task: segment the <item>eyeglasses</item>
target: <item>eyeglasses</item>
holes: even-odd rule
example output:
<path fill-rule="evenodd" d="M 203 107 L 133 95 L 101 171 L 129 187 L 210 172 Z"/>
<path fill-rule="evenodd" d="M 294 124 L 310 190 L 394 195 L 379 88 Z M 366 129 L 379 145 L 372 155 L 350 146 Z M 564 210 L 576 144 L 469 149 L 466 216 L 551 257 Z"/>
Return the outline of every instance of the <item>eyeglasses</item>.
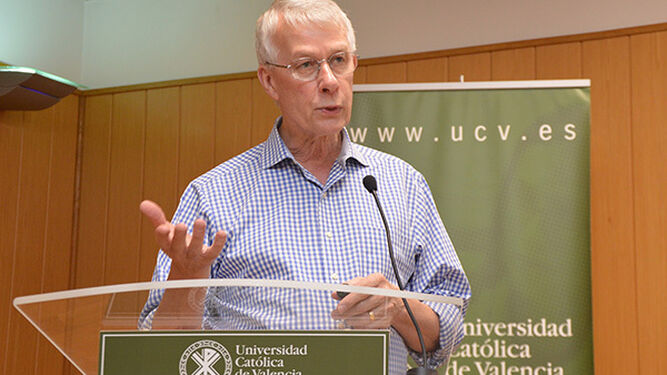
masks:
<path fill-rule="evenodd" d="M 266 64 L 277 67 L 288 69 L 295 79 L 303 81 L 310 81 L 315 79 L 318 75 L 320 71 L 322 63 L 327 62 L 330 68 L 335 75 L 343 75 L 353 72 L 357 66 L 357 60 L 352 52 L 338 52 L 325 59 L 319 60 L 311 58 L 303 58 L 295 61 L 288 65 L 275 64 L 267 61 Z"/>

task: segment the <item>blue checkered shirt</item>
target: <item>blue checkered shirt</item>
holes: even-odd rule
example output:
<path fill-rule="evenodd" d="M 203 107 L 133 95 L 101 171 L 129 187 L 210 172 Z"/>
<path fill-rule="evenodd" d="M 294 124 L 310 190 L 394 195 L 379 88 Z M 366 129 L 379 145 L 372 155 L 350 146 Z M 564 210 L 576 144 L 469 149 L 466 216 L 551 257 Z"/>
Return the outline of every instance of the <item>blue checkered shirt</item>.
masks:
<path fill-rule="evenodd" d="M 324 186 L 295 160 L 278 133 L 280 117 L 266 141 L 218 166 L 191 182 L 184 193 L 171 223 L 187 223 L 190 231 L 196 218 L 203 218 L 207 224 L 205 243 L 210 245 L 216 231 L 225 230 L 229 235 L 220 255 L 212 265 L 210 276 L 216 278 L 273 279 L 335 283 L 378 272 L 397 285 L 387 250 L 385 230 L 371 194 L 363 188 L 362 179 L 367 175 L 374 175 L 378 182 L 378 194 L 390 226 L 393 246 L 402 280 L 410 291 L 464 298 L 466 307 L 470 294 L 470 286 L 440 217 L 424 177 L 407 163 L 393 156 L 351 142 L 345 129 L 341 154 L 334 164 Z M 298 294 L 277 290 L 270 293 L 254 293 L 220 288 L 208 295 L 203 325 L 207 329 L 335 329 L 337 323 L 329 316 L 337 303 L 327 292 L 309 291 Z M 429 367 L 437 367 L 463 338 L 463 328 L 457 324 L 460 314 L 455 306 L 425 302 L 440 316 L 440 349 L 429 355 Z M 408 350 L 399 335 L 391 330 L 389 360 L 390 374 L 405 374 L 407 354 L 417 355 Z M 164 291 L 152 291 L 141 314 L 139 328 L 149 328 Z M 160 250 L 152 280 L 166 281 L 172 260 Z M 222 324 L 235 321 L 233 326 Z"/>

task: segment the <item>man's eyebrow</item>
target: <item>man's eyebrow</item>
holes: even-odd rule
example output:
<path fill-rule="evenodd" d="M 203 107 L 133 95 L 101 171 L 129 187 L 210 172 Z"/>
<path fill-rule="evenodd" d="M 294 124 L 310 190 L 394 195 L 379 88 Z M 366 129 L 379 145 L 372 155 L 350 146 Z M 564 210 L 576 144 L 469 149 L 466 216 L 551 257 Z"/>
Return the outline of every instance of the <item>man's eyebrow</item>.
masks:
<path fill-rule="evenodd" d="M 313 56 L 316 54 L 307 52 L 303 51 L 305 52 L 300 52 L 294 53 L 294 57 L 295 56 L 292 60 L 293 61 L 304 59 L 313 59 L 317 60 L 319 59 Z M 328 58 L 333 55 L 338 53 L 347 51 L 347 47 L 342 47 L 340 48 L 332 49 L 325 58 Z"/>
<path fill-rule="evenodd" d="M 296 57 L 291 61 L 307 60 L 311 60 L 311 59 L 315 60 L 315 58 L 308 54 L 303 54 L 301 55 L 296 55 L 300 57 Z"/>

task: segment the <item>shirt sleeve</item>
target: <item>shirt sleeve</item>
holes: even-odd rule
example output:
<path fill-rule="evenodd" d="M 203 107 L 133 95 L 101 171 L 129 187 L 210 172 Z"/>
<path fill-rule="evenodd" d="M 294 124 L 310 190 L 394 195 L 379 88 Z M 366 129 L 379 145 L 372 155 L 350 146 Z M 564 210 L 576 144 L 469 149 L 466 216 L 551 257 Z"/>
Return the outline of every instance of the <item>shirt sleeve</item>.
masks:
<path fill-rule="evenodd" d="M 437 368 L 453 353 L 461 342 L 464 336 L 463 321 L 471 294 L 470 286 L 452 243 L 442 222 L 430 190 L 423 176 L 419 175 L 415 196 L 413 217 L 414 245 L 417 249 L 418 258 L 416 262 L 416 268 L 414 273 L 406 286 L 408 290 L 429 294 L 461 298 L 465 301 L 461 307 L 451 304 L 443 304 L 424 301 L 439 316 L 440 328 L 439 347 L 428 355 L 428 367 Z M 409 349 L 411 355 L 419 364 L 422 360 L 422 355 Z"/>
<path fill-rule="evenodd" d="M 192 182 L 186 189 L 182 196 L 177 209 L 171 222 L 173 224 L 182 223 L 188 225 L 188 233 L 192 233 L 193 224 L 196 219 L 201 218 L 205 220 L 207 229 L 205 233 L 204 243 L 209 245 L 211 222 L 208 215 L 205 214 L 205 204 L 197 187 Z M 153 318 L 164 294 L 164 289 L 154 289 L 149 292 L 147 300 L 139 316 L 138 325 L 138 330 L 151 330 Z M 171 258 L 160 249 L 158 253 L 156 264 L 151 280 L 152 282 L 166 281 L 170 272 L 171 262 Z"/>

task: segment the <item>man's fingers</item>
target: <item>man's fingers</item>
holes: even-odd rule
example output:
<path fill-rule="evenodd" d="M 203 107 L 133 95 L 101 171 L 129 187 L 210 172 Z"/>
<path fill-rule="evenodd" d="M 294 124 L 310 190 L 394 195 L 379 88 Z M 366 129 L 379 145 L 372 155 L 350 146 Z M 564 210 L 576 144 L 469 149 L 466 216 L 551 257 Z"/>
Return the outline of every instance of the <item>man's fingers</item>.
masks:
<path fill-rule="evenodd" d="M 182 223 L 172 225 L 169 221 L 155 227 L 155 234 L 158 244 L 162 249 L 172 260 L 171 268 L 169 277 L 181 278 L 197 278 L 204 277 L 208 274 L 211 264 L 220 253 L 226 241 L 227 235 L 224 231 L 218 231 L 211 246 L 205 246 L 204 241 L 206 234 L 206 222 L 201 219 L 197 219 L 193 224 L 192 233 L 188 235 L 188 226 Z M 154 212 L 155 205 L 151 202 L 145 203 L 142 202 L 142 213 L 145 209 L 150 212 Z"/>
<path fill-rule="evenodd" d="M 148 218 L 151 223 L 154 227 L 154 230 L 156 241 L 160 248 L 172 257 L 173 253 L 171 249 L 172 245 L 172 241 L 174 234 L 174 226 L 168 221 L 167 221 L 163 211 L 159 205 L 149 200 L 143 200 L 140 204 L 139 208 L 143 215 Z"/>
<path fill-rule="evenodd" d="M 168 255 L 174 260 L 175 257 L 179 259 L 185 255 L 186 248 L 187 226 L 181 223 L 174 226 L 173 232 L 174 232 L 172 240 L 170 246 Z"/>
<path fill-rule="evenodd" d="M 387 281 L 383 274 L 379 273 L 375 273 L 362 277 L 357 277 L 346 282 L 350 285 L 364 286 L 375 287 L 382 287 Z"/>
<path fill-rule="evenodd" d="M 346 318 L 365 314 L 369 311 L 386 309 L 390 304 L 392 299 L 387 297 L 369 295 L 358 293 L 351 293 L 350 295 L 341 300 L 336 308 L 332 313 L 334 317 L 339 317 Z M 358 277 L 345 282 L 350 285 L 365 286 L 380 288 L 398 289 L 388 282 L 382 274 L 377 273 L 362 277 Z"/>
<path fill-rule="evenodd" d="M 376 296 L 354 293 L 350 295 L 350 301 L 348 302 L 347 300 L 340 302 L 335 311 L 342 316 L 349 317 L 365 313 L 376 309 L 381 310 L 385 308 L 385 307 L 390 301 L 389 297 L 381 296 Z M 357 297 L 353 300 L 351 297 Z"/>
<path fill-rule="evenodd" d="M 141 212 L 151 221 L 152 225 L 156 228 L 164 223 L 168 223 L 164 213 L 160 206 L 153 202 L 149 200 L 145 200 L 141 202 L 139 207 Z"/>
<path fill-rule="evenodd" d="M 345 284 L 356 286 L 382 287 L 382 280 L 386 280 L 382 274 L 377 273 L 363 277 L 357 277 L 346 281 Z M 338 308 L 342 312 L 347 312 L 351 308 L 361 303 L 365 300 L 371 297 L 370 295 L 361 294 L 357 293 L 352 293 L 346 296 L 345 300 L 340 302 Z M 333 298 L 337 298 L 336 297 L 332 295 Z"/>
<path fill-rule="evenodd" d="M 201 255 L 202 251 L 206 227 L 205 221 L 201 219 L 196 219 L 193 225 L 192 236 L 190 239 L 189 244 L 187 244 L 187 255 L 190 259 L 190 257 L 196 257 L 197 255 Z"/>
<path fill-rule="evenodd" d="M 167 251 L 170 249 L 173 236 L 173 230 L 174 226 L 168 223 L 166 224 L 162 224 L 155 228 L 155 235 L 156 241 L 158 245 L 162 249 Z"/>
<path fill-rule="evenodd" d="M 143 200 L 139 207 L 141 212 L 151 223 L 154 227 L 154 232 L 157 244 L 172 261 L 169 278 L 193 278 L 206 277 L 211 264 L 220 253 L 226 241 L 227 235 L 224 231 L 217 232 L 211 247 L 204 246 L 204 240 L 206 236 L 206 222 L 199 218 L 193 224 L 192 233 L 188 235 L 188 226 L 181 223 L 174 225 L 167 220 L 161 207 L 153 201 Z"/>
<path fill-rule="evenodd" d="M 226 241 L 227 237 L 227 233 L 223 231 L 218 231 L 215 236 L 212 246 L 208 248 L 204 254 L 205 259 L 212 261 L 219 255 Z"/>

